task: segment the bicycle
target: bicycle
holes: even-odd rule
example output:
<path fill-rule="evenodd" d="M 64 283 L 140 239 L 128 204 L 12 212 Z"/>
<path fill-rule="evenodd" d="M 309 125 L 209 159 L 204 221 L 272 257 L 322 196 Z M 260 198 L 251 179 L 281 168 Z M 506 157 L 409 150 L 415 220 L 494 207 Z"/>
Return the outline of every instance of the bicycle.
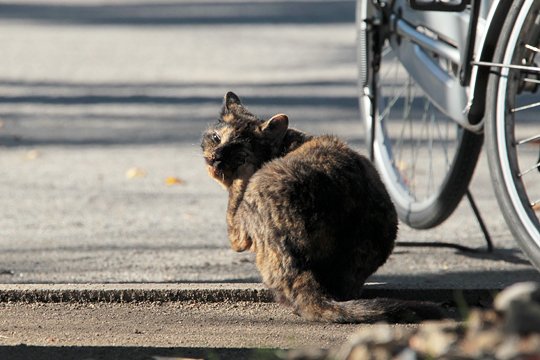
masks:
<path fill-rule="evenodd" d="M 396 206 L 400 219 L 412 228 L 427 229 L 439 225 L 451 215 L 467 191 L 485 138 L 491 177 L 499 204 L 509 228 L 532 263 L 540 270 L 540 123 L 534 111 L 540 109 L 540 69 L 537 62 L 540 57 L 540 1 L 530 0 L 357 0 L 357 44 L 359 76 L 359 100 L 361 115 L 364 120 L 370 155 L 377 167 Z"/>

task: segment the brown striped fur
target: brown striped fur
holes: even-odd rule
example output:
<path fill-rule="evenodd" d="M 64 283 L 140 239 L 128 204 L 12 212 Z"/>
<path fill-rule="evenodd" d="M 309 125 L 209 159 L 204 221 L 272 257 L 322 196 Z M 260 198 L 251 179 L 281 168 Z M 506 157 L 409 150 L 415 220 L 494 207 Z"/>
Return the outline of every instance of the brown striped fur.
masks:
<path fill-rule="evenodd" d="M 296 313 L 308 319 L 338 322 L 356 322 L 398 318 L 415 314 L 415 305 L 409 306 L 403 302 L 381 299 L 377 301 L 358 300 L 365 280 L 386 261 L 392 251 L 397 233 L 397 218 L 395 209 L 377 172 L 368 159 L 358 154 L 337 138 L 330 136 L 311 137 L 289 127 L 286 115 L 279 114 L 266 121 L 260 120 L 246 109 L 235 94 L 228 92 L 225 98 L 220 120 L 204 133 L 201 145 L 210 175 L 229 191 L 227 215 L 228 232 L 232 249 L 239 251 L 251 250 L 256 253 L 256 263 L 265 284 L 273 291 L 279 301 L 292 307 Z"/>

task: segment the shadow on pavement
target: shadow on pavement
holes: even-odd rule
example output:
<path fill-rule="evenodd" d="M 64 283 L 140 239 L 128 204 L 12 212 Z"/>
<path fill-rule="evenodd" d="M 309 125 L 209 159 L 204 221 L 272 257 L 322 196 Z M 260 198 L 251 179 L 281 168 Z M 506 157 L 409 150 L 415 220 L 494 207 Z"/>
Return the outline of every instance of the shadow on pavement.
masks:
<path fill-rule="evenodd" d="M 420 291 L 434 289 L 501 289 L 516 282 L 525 281 L 540 281 L 540 272 L 531 267 L 522 269 L 503 269 L 499 270 L 493 269 L 486 270 L 480 269 L 473 271 L 446 271 L 442 269 L 432 272 L 424 272 L 398 275 L 394 274 L 387 275 L 375 273 L 368 281 L 381 284 L 373 286 L 373 288 L 389 288 L 420 289 Z"/>
<path fill-rule="evenodd" d="M 502 249 L 496 248 L 492 253 L 484 252 L 460 252 L 461 255 L 471 258 L 476 259 L 485 259 L 501 261 L 512 264 L 529 265 L 530 263 L 525 257 L 521 251 L 517 249 Z"/>
<path fill-rule="evenodd" d="M 112 359 L 140 360 L 144 359 L 159 360 L 171 360 L 180 358 L 217 360 L 222 359 L 235 359 L 239 360 L 248 359 L 263 359 L 267 360 L 278 359 L 273 350 L 241 348 L 192 348 L 172 347 L 168 348 L 164 347 L 108 346 L 34 346 L 19 345 L 15 346 L 0 346 L 0 359 L 25 360 L 31 359 L 36 360 L 52 360 L 93 359 L 91 360 Z"/>
<path fill-rule="evenodd" d="M 5 3 L 0 6 L 0 20 L 7 20 L 70 25 L 103 25 L 126 26 L 169 26 L 223 24 L 299 24 L 349 23 L 354 22 L 355 10 L 355 1 L 347 0 L 326 1 L 328 0 L 302 1 L 260 1 L 256 2 L 240 1 L 221 2 L 215 1 L 202 2 L 190 1 L 178 3 L 142 2 L 138 3 L 85 5 L 81 4 L 66 4 Z"/>
<path fill-rule="evenodd" d="M 151 96 L 145 95 L 129 95 L 125 96 L 117 95 L 99 95 L 65 96 L 27 95 L 25 96 L 0 97 L 0 104 L 28 104 L 67 105 L 117 104 L 156 104 L 161 105 L 165 104 L 172 105 L 195 105 L 203 103 L 212 103 L 221 104 L 221 98 L 213 96 L 177 96 L 155 95 Z M 250 104 L 258 106 L 277 104 L 284 106 L 306 105 L 320 107 L 325 107 L 330 106 L 356 108 L 357 104 L 357 98 L 352 96 L 330 97 L 300 96 L 291 96 L 287 97 L 279 96 L 264 96 L 266 97 L 250 98 Z"/>
<path fill-rule="evenodd" d="M 252 93 L 254 88 L 265 88 L 298 87 L 295 95 L 275 95 L 276 91 L 259 96 L 245 96 L 245 103 L 254 109 L 278 107 L 300 114 L 294 121 L 298 125 L 307 122 L 311 124 L 328 122 L 328 118 L 317 113 L 327 114 L 332 111 L 346 114 L 346 118 L 355 117 L 357 110 L 357 98 L 352 95 L 327 96 L 328 87 L 354 88 L 354 83 L 347 81 L 321 81 L 292 83 L 288 85 L 279 83 L 194 84 L 190 83 L 100 83 L 41 81 L 35 82 L 0 79 L 0 87 L 6 88 L 9 95 L 0 96 L 0 118 L 8 124 L 0 134 L 0 144 L 7 147 L 60 145 L 71 146 L 100 145 L 140 145 L 162 143 L 190 143 L 198 146 L 201 133 L 208 124 L 216 119 L 222 100 L 221 94 L 233 87 L 243 93 Z M 317 89 L 315 94 L 304 94 L 304 88 Z M 41 111 L 27 111 L 30 106 L 39 106 Z M 305 116 L 305 109 L 310 109 L 313 116 Z M 315 110 L 324 109 L 324 113 Z M 116 94 L 121 89 L 123 94 Z"/>
<path fill-rule="evenodd" d="M 476 248 L 471 246 L 472 251 L 468 251 L 455 248 L 455 246 L 464 246 L 458 243 L 454 244 L 450 243 L 435 243 L 413 242 L 408 243 L 399 243 L 397 249 L 393 251 L 393 255 L 403 255 L 411 253 L 410 248 L 423 248 L 421 247 L 429 248 L 448 249 L 453 250 L 455 254 L 464 257 L 474 259 L 500 261 L 510 264 L 523 265 L 530 265 L 530 262 L 526 258 L 522 251 L 516 248 L 512 248 L 504 249 L 495 247 L 492 252 L 485 251 L 485 247 Z"/>

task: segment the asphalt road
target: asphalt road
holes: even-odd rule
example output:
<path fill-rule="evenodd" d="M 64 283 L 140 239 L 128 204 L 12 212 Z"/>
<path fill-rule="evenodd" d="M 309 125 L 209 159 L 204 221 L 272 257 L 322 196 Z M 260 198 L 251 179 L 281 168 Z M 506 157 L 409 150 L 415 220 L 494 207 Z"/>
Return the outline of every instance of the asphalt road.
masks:
<path fill-rule="evenodd" d="M 206 176 L 198 140 L 206 125 L 216 119 L 224 92 L 234 90 L 251 110 L 265 118 L 281 111 L 288 114 L 293 126 L 312 133 L 331 133 L 341 136 L 360 151 L 364 151 L 363 130 L 357 110 L 354 14 L 354 1 L 162 1 L 158 3 L 138 1 L 36 1 L 0 2 L 0 197 L 0 283 L 134 282 L 259 282 L 252 254 L 237 254 L 228 249 L 225 225 L 226 192 Z M 432 287 L 497 288 L 521 280 L 540 280 L 539 274 L 527 262 L 510 235 L 494 197 L 485 161 L 482 157 L 471 187 L 497 247 L 494 254 L 463 254 L 450 249 L 397 248 L 388 263 L 372 278 L 375 287 Z M 434 230 L 419 232 L 400 226 L 400 241 L 444 241 L 479 247 L 483 245 L 483 236 L 465 202 L 448 222 Z"/>
<path fill-rule="evenodd" d="M 284 352 L 275 349 L 304 349 L 339 348 L 360 326 L 352 324 L 330 324 L 310 322 L 293 315 L 286 309 L 274 303 L 233 302 L 223 304 L 217 308 L 208 304 L 192 303 L 140 304 L 136 306 L 121 304 L 0 304 L 0 310 L 4 315 L 0 319 L 1 334 L 0 357 L 11 360 L 44 359 L 93 359 L 97 360 L 106 359 L 146 360 L 201 359 L 285 359 Z M 365 336 L 367 330 L 374 333 L 373 338 L 390 335 L 392 330 L 408 331 L 421 325 L 413 324 L 386 325 L 381 323 L 361 326 Z M 41 319 L 37 327 L 35 319 Z"/>

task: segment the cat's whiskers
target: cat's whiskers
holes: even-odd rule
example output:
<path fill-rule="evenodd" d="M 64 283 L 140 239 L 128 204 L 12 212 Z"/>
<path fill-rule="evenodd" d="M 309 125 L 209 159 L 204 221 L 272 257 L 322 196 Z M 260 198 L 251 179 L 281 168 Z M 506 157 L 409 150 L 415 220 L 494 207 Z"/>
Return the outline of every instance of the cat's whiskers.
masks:
<path fill-rule="evenodd" d="M 192 155 L 190 156 L 201 157 L 201 153 L 199 149 L 195 150 L 196 149 L 190 149 L 190 151 L 188 151 L 188 154 Z"/>

